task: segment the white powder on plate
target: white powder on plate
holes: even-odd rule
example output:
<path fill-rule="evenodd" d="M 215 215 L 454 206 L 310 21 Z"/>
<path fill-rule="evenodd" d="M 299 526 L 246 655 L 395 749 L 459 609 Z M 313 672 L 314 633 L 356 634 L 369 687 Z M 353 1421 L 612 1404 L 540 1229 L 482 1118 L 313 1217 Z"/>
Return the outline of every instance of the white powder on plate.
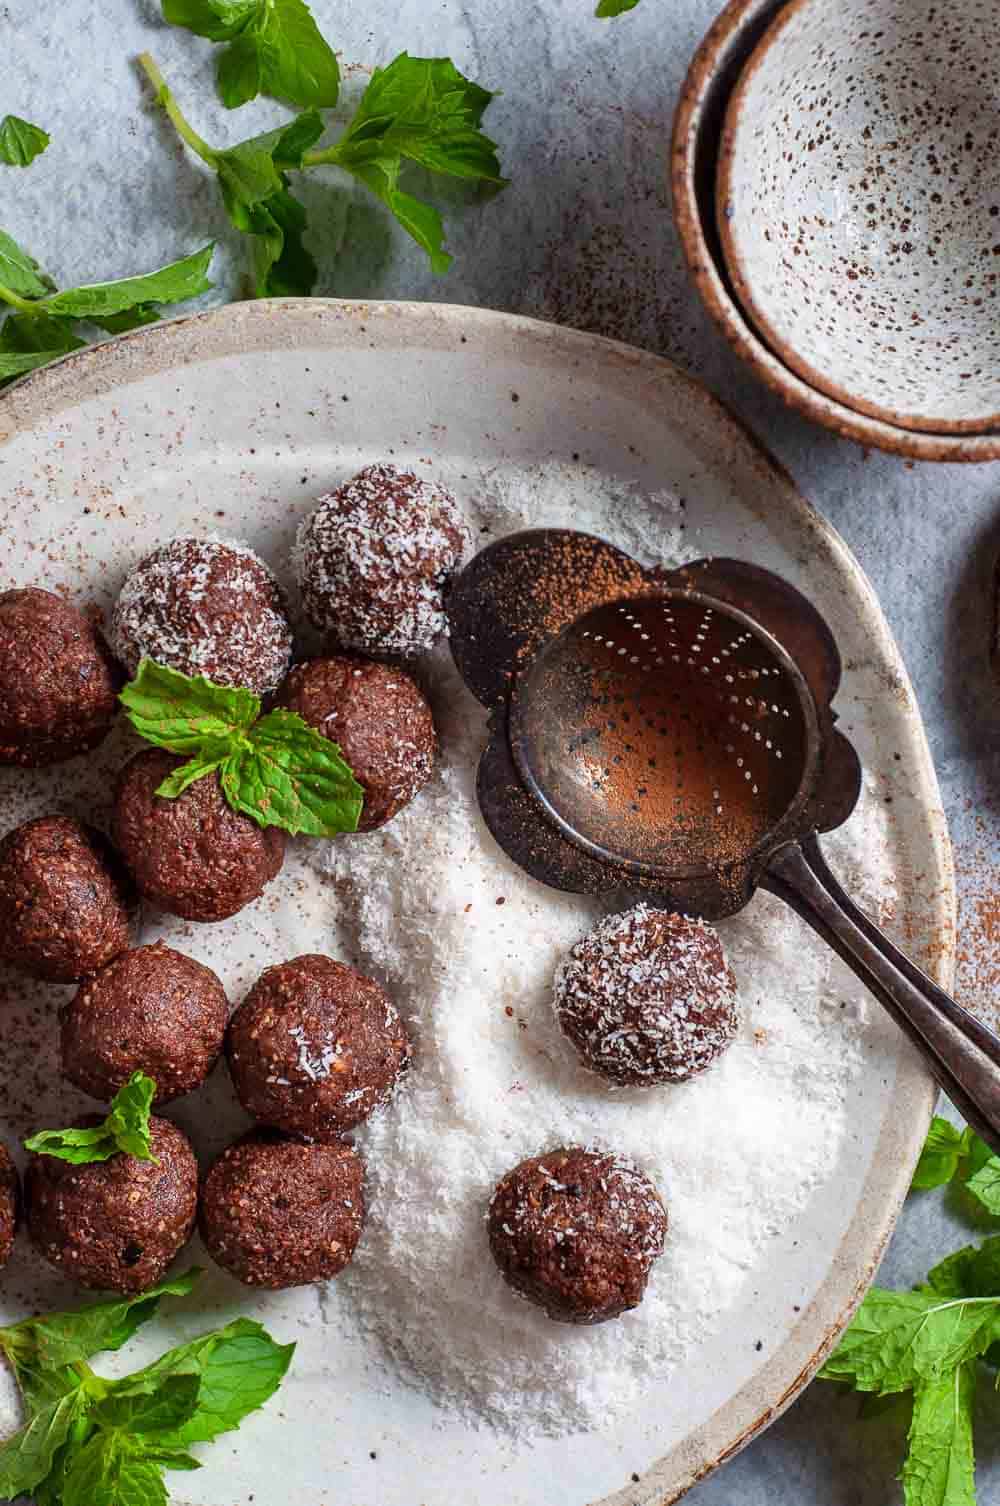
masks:
<path fill-rule="evenodd" d="M 521 1434 L 581 1431 L 636 1406 L 651 1384 L 660 1384 L 744 1297 L 749 1277 L 768 1261 L 768 1248 L 831 1175 L 846 1126 L 847 1096 L 863 1044 L 866 1006 L 844 1011 L 841 1000 L 859 995 L 832 954 L 781 903 L 762 893 L 742 915 L 720 927 L 742 1000 L 741 1032 L 719 1064 L 699 1078 L 673 1087 L 608 1090 L 577 1058 L 556 1024 L 551 1004 L 555 969 L 602 912 L 595 902 L 559 894 L 529 879 L 499 852 L 481 821 L 475 799 L 475 768 L 485 737 L 485 715 L 461 685 L 444 649 L 428 662 L 442 747 L 440 770 L 415 802 L 385 829 L 332 845 L 327 858 L 340 886 L 341 919 L 356 939 L 361 957 L 386 983 L 411 1023 L 418 1048 L 412 1072 L 391 1104 L 356 1135 L 369 1172 L 370 1219 L 353 1266 L 341 1279 L 361 1330 L 379 1342 L 388 1361 L 450 1411 Z M 495 1184 L 518 1160 L 564 1144 L 599 1145 L 629 1158 L 653 1180 L 667 1203 L 671 1229 L 642 1306 L 620 1320 L 588 1329 L 553 1323 L 507 1288 L 490 1258 L 483 1218 Z M 493 535 L 540 523 L 591 529 L 646 560 L 679 561 L 685 541 L 671 525 L 670 498 L 647 500 L 567 487 L 549 471 L 528 491 L 486 488 L 480 523 Z M 883 808 L 869 795 L 848 831 L 827 840 L 826 849 L 861 901 L 873 909 L 892 891 Z"/>

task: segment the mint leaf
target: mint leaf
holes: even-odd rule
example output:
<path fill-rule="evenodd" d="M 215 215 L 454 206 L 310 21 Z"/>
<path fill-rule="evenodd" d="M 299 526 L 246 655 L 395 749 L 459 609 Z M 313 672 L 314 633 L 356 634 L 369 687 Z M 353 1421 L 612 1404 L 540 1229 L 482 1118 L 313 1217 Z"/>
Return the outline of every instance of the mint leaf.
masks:
<path fill-rule="evenodd" d="M 73 334 L 71 321 L 63 318 L 54 318 L 40 312 L 16 313 L 9 315 L 0 327 L 0 352 L 5 353 L 39 354 L 51 358 L 82 347 L 87 343 Z"/>
<path fill-rule="evenodd" d="M 291 124 L 251 139 L 227 151 L 213 153 L 213 164 L 217 170 L 226 211 L 236 228 L 255 237 L 255 286 L 256 296 L 310 295 L 318 276 L 315 262 L 304 248 L 302 238 L 307 222 L 306 209 L 290 194 L 287 171 L 301 168 L 305 154 L 324 132 L 323 120 L 314 110 L 299 115 Z"/>
<path fill-rule="evenodd" d="M 90 285 L 55 293 L 45 299 L 44 311 L 51 315 L 66 316 L 76 319 L 106 319 L 132 309 L 153 304 L 170 304 L 193 298 L 210 289 L 212 285 L 206 275 L 215 248 L 211 243 L 200 251 L 143 276 Z"/>
<path fill-rule="evenodd" d="M 159 1386 L 150 1392 L 124 1393 L 115 1389 L 92 1411 L 92 1418 L 98 1425 L 140 1434 L 168 1434 L 188 1423 L 198 1409 L 201 1380 L 197 1373 L 166 1374 Z"/>
<path fill-rule="evenodd" d="M 404 52 L 384 69 L 376 69 L 344 136 L 332 147 L 312 155 L 311 162 L 331 162 L 348 171 L 386 203 L 400 223 L 427 252 L 436 273 L 446 271 L 451 259 L 443 249 L 443 228 L 436 210 L 399 189 L 399 175 L 405 159 L 435 172 L 475 181 L 498 190 L 505 186 L 494 143 L 480 130 L 483 114 L 493 95 L 461 74 L 449 59 L 412 58 Z"/>
<path fill-rule="evenodd" d="M 0 384 L 9 381 L 47 364 L 66 352 L 55 349 L 50 351 L 18 354 L 0 352 Z"/>
<path fill-rule="evenodd" d="M 89 321 L 110 334 L 115 335 L 127 332 L 159 321 L 161 316 L 152 304 L 141 304 L 132 309 L 106 316 L 89 316 Z"/>
<path fill-rule="evenodd" d="M 600 0 L 594 14 L 599 18 L 612 18 L 634 9 L 638 4 L 640 0 Z"/>
<path fill-rule="evenodd" d="M 44 297 L 53 287 L 51 280 L 41 273 L 36 262 L 4 232 L 0 229 L 0 299 L 4 298 L 5 290 L 23 298 L 36 299 Z"/>
<path fill-rule="evenodd" d="M 157 1440 L 162 1446 L 183 1449 L 193 1444 L 208 1442 L 223 1433 L 237 1428 L 245 1417 L 262 1406 L 279 1387 L 294 1354 L 295 1344 L 279 1346 L 259 1323 L 240 1318 L 215 1333 L 207 1334 L 162 1356 L 150 1366 L 119 1383 L 116 1389 L 126 1391 L 161 1385 L 164 1377 L 193 1376 L 199 1380 L 198 1406 L 190 1418 Z"/>
<path fill-rule="evenodd" d="M 142 1448 L 120 1433 L 99 1430 L 76 1456 L 66 1475 L 63 1487 L 62 1506 L 166 1506 L 168 1498 L 160 1464 L 145 1457 Z"/>
<path fill-rule="evenodd" d="M 144 1161 L 156 1160 L 152 1154 L 149 1123 L 152 1104 L 156 1089 L 155 1083 L 141 1072 L 135 1072 L 112 1101 L 108 1115 L 100 1126 L 85 1129 L 75 1128 L 41 1131 L 24 1142 L 25 1148 L 35 1154 L 52 1156 L 74 1164 L 85 1164 L 107 1160 L 120 1152 Z"/>
<path fill-rule="evenodd" d="M 48 147 L 51 137 L 38 126 L 12 115 L 7 115 L 0 122 L 0 162 L 11 166 L 26 167 Z"/>
<path fill-rule="evenodd" d="M 289 192 L 283 190 L 274 194 L 260 207 L 254 260 L 256 296 L 310 296 L 318 279 L 318 268 L 314 259 L 304 246 L 303 235 L 307 225 L 307 214 L 300 202 Z"/>
<path fill-rule="evenodd" d="M 995 1217 L 1000 1216 L 1000 1158 L 991 1155 L 977 1172 L 971 1175 L 965 1185 L 967 1190 L 988 1213 Z"/>
<path fill-rule="evenodd" d="M 895 1292 L 872 1288 L 835 1351 L 820 1372 L 823 1378 L 850 1382 L 857 1390 L 883 1393 L 911 1389 L 919 1381 L 937 1381 L 963 1363 L 984 1353 L 993 1340 L 1000 1311 L 1000 1299 L 991 1297 L 943 1297 L 927 1292 Z"/>
<path fill-rule="evenodd" d="M 0 1446 L 0 1499 L 12 1500 L 31 1491 L 50 1474 L 56 1454 L 66 1442 L 73 1424 L 82 1415 L 87 1401 L 79 1389 L 54 1399 L 37 1411 L 23 1428 Z"/>
<path fill-rule="evenodd" d="M 220 739 L 206 742 L 203 748 L 185 763 L 172 771 L 157 787 L 156 796 L 167 799 L 176 799 L 194 782 L 220 769 L 232 751 L 231 739 Z"/>
<path fill-rule="evenodd" d="M 967 1246 L 956 1251 L 941 1261 L 929 1272 L 925 1283 L 917 1290 L 946 1298 L 993 1294 L 974 1290 L 971 1286 L 971 1269 L 973 1261 L 978 1252 L 976 1246 Z"/>
<path fill-rule="evenodd" d="M 943 1185 L 954 1178 L 963 1159 L 968 1155 L 972 1136 L 972 1130 L 960 1131 L 946 1119 L 934 1116 L 911 1185 L 915 1189 L 929 1189 Z"/>
<path fill-rule="evenodd" d="M 202 1273 L 196 1267 L 184 1274 L 165 1281 L 140 1295 L 97 1302 L 72 1312 L 58 1312 L 25 1320 L 0 1330 L 0 1346 L 11 1366 L 29 1409 L 34 1410 L 79 1385 L 79 1376 L 69 1368 L 85 1363 L 98 1352 L 119 1350 L 137 1331 L 157 1314 L 163 1295 L 187 1296 Z"/>
<path fill-rule="evenodd" d="M 147 741 L 173 752 L 201 755 L 207 746 L 213 755 L 224 746 L 228 749 L 234 735 L 246 731 L 260 714 L 260 699 L 249 690 L 217 685 L 201 676 L 190 677 L 144 658 L 134 680 L 121 692 L 120 699 L 135 730 Z"/>
<path fill-rule="evenodd" d="M 933 1382 L 921 1382 L 915 1389 L 913 1415 L 908 1438 L 908 1453 L 902 1473 L 906 1506 L 976 1506 L 974 1453 L 972 1427 L 976 1382 L 976 1370 L 974 1362 L 967 1362 Z"/>
<path fill-rule="evenodd" d="M 319 733 L 296 714 L 279 707 L 257 723 L 226 761 L 221 774 L 222 786 L 229 803 L 264 825 L 277 825 L 292 833 L 326 837 L 357 830 L 364 794 L 336 744 Z"/>
<path fill-rule="evenodd" d="M 305 0 L 163 0 L 163 14 L 168 23 L 183 26 L 216 42 L 230 41 L 218 64 L 219 94 L 227 108 L 236 108 L 263 93 L 305 107 L 333 107 L 338 101 L 340 75 L 336 56 L 319 31 Z"/>
<path fill-rule="evenodd" d="M 256 0 L 240 0 L 234 4 L 214 4 L 212 0 L 163 0 L 162 9 L 164 19 L 170 24 L 188 29 L 198 35 L 217 42 L 228 40 L 236 35 L 249 18 L 255 7 Z"/>

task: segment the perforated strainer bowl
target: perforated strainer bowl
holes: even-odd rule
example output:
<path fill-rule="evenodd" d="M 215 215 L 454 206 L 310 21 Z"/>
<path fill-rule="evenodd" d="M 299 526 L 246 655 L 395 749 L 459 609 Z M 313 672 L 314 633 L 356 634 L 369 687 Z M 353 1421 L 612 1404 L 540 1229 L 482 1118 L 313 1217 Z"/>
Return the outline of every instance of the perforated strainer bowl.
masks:
<path fill-rule="evenodd" d="M 502 848 L 533 876 L 564 890 L 640 894 L 655 904 L 713 919 L 736 912 L 760 885 L 783 898 L 841 955 L 921 1050 L 941 1085 L 979 1133 L 1000 1152 L 1000 1039 L 922 973 L 847 896 L 822 858 L 817 835 L 846 821 L 860 794 L 861 770 L 854 749 L 836 729 L 831 703 L 842 674 L 839 655 L 826 623 L 800 593 L 770 573 L 736 560 L 705 560 L 667 574 L 646 572 L 602 541 L 564 530 L 515 535 L 482 551 L 453 585 L 449 605 L 453 652 L 468 685 L 494 710 L 493 735 L 479 769 L 478 792 L 483 815 Z"/>

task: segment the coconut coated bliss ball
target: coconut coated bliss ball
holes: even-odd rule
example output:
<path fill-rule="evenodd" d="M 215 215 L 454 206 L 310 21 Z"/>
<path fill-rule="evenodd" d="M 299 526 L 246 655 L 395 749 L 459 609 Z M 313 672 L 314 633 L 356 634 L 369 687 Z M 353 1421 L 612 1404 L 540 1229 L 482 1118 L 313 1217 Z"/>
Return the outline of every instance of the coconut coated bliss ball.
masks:
<path fill-rule="evenodd" d="M 592 1325 L 618 1316 L 642 1302 L 653 1263 L 663 1253 L 668 1217 L 655 1185 L 630 1162 L 604 1151 L 569 1146 L 521 1162 L 501 1179 L 491 1199 L 487 1219 L 490 1248 L 500 1271 L 514 1290 L 545 1310 L 552 1320 Z"/>
<path fill-rule="evenodd" d="M 471 543 L 468 528 L 457 501 L 444 486 L 388 465 L 372 465 L 336 491 L 325 496 L 299 529 L 294 562 L 306 613 L 315 627 L 327 633 L 338 646 L 375 656 L 413 656 L 430 649 L 446 630 L 443 589 Z"/>
<path fill-rule="evenodd" d="M 283 594 L 272 572 L 250 548 L 238 541 L 180 536 L 154 550 L 134 567 L 123 585 L 112 618 L 110 638 L 114 654 L 133 676 L 144 656 L 188 676 L 202 676 L 221 685 L 245 687 L 261 696 L 277 688 L 287 672 L 292 652 L 292 633 L 286 617 Z"/>
<path fill-rule="evenodd" d="M 727 964 L 718 933 L 705 923 L 640 905 L 627 913 L 608 917 L 574 947 L 556 974 L 554 1002 L 559 1025 L 578 1051 L 585 1066 L 607 1078 L 615 1086 L 642 1086 L 681 1082 L 707 1069 L 721 1056 L 736 1034 L 739 1019 L 735 979 Z"/>

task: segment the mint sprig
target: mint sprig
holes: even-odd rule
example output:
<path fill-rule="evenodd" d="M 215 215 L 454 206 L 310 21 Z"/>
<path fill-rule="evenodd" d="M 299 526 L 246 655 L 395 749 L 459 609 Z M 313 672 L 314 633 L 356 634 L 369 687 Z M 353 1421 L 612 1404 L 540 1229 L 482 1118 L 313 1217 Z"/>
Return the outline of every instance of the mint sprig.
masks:
<path fill-rule="evenodd" d="M 286 126 L 226 149 L 211 147 L 187 120 L 151 55 L 139 59 L 175 129 L 191 150 L 217 174 L 227 214 L 237 230 L 254 237 L 255 289 L 257 296 L 312 293 L 317 275 L 316 264 L 302 242 L 307 225 L 305 207 L 294 196 L 289 174 L 331 165 L 345 171 L 375 194 L 428 255 L 434 272 L 444 273 L 452 260 L 444 248 L 444 227 L 437 209 L 401 188 L 401 176 L 408 162 L 437 175 L 465 180 L 490 193 L 505 187 L 495 144 L 481 130 L 483 115 L 494 94 L 463 76 L 449 59 L 413 58 L 404 52 L 385 68 L 376 69 L 349 124 L 336 144 L 321 148 L 315 146 L 326 127 L 314 108 L 307 111 Z M 177 0 L 188 10 L 193 0 Z"/>
<path fill-rule="evenodd" d="M 136 731 L 146 740 L 169 751 L 188 755 L 188 762 L 171 772 L 155 791 L 161 798 L 176 799 L 196 780 L 217 772 L 227 803 L 263 826 L 277 826 L 293 834 L 329 837 L 357 830 L 365 795 L 337 745 L 320 734 L 295 713 L 279 708 L 261 717 L 261 700 L 248 690 L 217 685 L 201 677 L 190 677 L 144 658 L 135 679 L 119 696 Z"/>
<path fill-rule="evenodd" d="M 611 18 L 616 17 L 633 9 L 638 5 L 639 0 L 599 0 L 595 13 L 598 18 Z"/>
<path fill-rule="evenodd" d="M 10 166 L 27 167 L 34 159 L 45 151 L 50 142 L 50 136 L 41 128 L 16 116 L 8 114 L 0 120 L 0 163 Z"/>
<path fill-rule="evenodd" d="M 340 76 L 336 55 L 321 34 L 304 0 L 161 0 L 164 20 L 213 41 L 229 43 L 219 58 L 217 76 L 220 96 L 227 108 L 236 108 L 263 93 L 305 107 L 334 107 L 338 100 Z"/>
<path fill-rule="evenodd" d="M 903 1293 L 872 1287 L 820 1376 L 849 1386 L 864 1395 L 863 1416 L 875 1418 L 898 1404 L 911 1405 L 912 1413 L 901 1477 L 906 1506 L 976 1506 L 973 1422 L 976 1391 L 981 1376 L 988 1374 L 1000 1390 L 1000 1235 L 963 1247 L 939 1262 L 915 1290 Z M 913 1181 L 913 1189 L 928 1189 L 959 1181 L 986 1211 L 1000 1216 L 1000 1161 L 971 1129 L 960 1129 L 941 1117 L 933 1119 Z"/>
<path fill-rule="evenodd" d="M 117 1381 L 101 1377 L 87 1363 L 97 1352 L 118 1348 L 155 1314 L 163 1295 L 188 1295 L 201 1272 L 194 1270 L 139 1297 L 95 1304 L 77 1312 L 52 1314 L 0 1329 L 0 1346 L 13 1364 L 29 1416 L 23 1428 L 0 1447 L 0 1500 L 31 1493 L 37 1506 L 164 1506 L 168 1499 L 164 1471 L 201 1468 L 188 1449 L 236 1428 L 275 1393 L 287 1372 L 296 1346 L 279 1346 L 259 1324 L 242 1319 L 170 1351 L 154 1363 Z"/>
<path fill-rule="evenodd" d="M 31 256 L 0 230 L 0 309 L 4 304 L 14 310 L 0 326 L 0 385 L 86 344 L 73 329 L 76 323 L 96 324 L 110 333 L 119 333 L 159 319 L 158 307 L 195 298 L 212 286 L 206 275 L 214 249 L 212 245 L 144 276 L 121 279 L 58 291 Z"/>
<path fill-rule="evenodd" d="M 960 1130 L 943 1117 L 934 1116 L 912 1183 L 914 1189 L 927 1190 L 954 1182 L 960 1184 L 981 1209 L 993 1217 L 1000 1217 L 1000 1157 L 995 1156 L 988 1145 L 970 1128 Z"/>
<path fill-rule="evenodd" d="M 142 1161 L 156 1161 L 152 1153 L 150 1134 L 150 1113 L 156 1090 L 156 1083 L 141 1072 L 135 1072 L 117 1093 L 102 1124 L 92 1128 L 74 1128 L 41 1131 L 24 1142 L 26 1149 L 36 1154 L 52 1156 L 73 1164 L 85 1164 L 107 1160 L 120 1153 L 128 1154 Z"/>

